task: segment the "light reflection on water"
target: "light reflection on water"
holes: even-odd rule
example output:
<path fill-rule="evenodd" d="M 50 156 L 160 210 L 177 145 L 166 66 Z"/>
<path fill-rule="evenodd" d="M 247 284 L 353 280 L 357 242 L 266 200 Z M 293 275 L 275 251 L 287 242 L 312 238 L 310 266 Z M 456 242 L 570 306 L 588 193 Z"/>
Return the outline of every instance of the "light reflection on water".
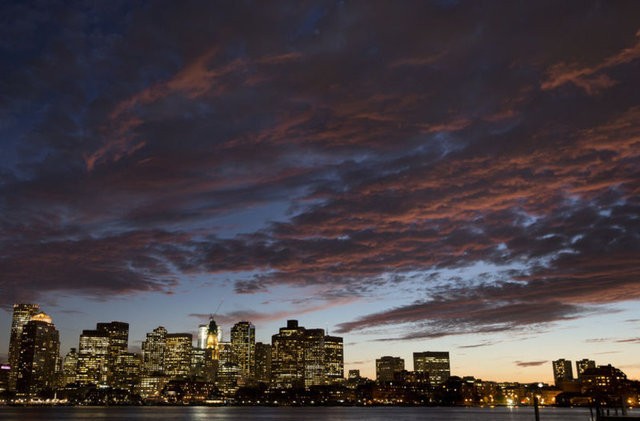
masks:
<path fill-rule="evenodd" d="M 198 421 L 209 420 L 225 421 L 230 420 L 269 420 L 296 421 L 300 420 L 371 421 L 458 421 L 475 420 L 498 421 L 534 421 L 533 407 L 509 408 L 444 408 L 422 407 L 297 407 L 148 407 L 49 407 L 32 408 L 0 407 L 0 417 L 1 421 L 15 421 L 110 420 Z M 540 408 L 540 421 L 587 421 L 591 419 L 588 408 Z M 638 415 L 638 411 L 632 411 L 631 414 Z"/>

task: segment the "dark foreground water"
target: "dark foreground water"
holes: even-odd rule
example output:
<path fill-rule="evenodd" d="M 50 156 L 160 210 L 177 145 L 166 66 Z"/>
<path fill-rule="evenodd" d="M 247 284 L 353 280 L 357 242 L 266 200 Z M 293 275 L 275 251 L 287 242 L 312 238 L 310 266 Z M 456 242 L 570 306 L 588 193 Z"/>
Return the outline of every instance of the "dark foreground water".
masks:
<path fill-rule="evenodd" d="M 420 407 L 282 407 L 101 407 L 0 407 L 0 421 L 32 421 L 87 420 L 152 420 L 157 421 L 252 420 L 305 421 L 310 420 L 355 421 L 416 421 L 420 420 L 439 421 L 483 420 L 490 421 L 534 421 L 534 413 L 532 407 L 508 408 L 444 408 Z M 540 421 L 587 421 L 591 419 L 588 408 L 540 408 Z M 629 413 L 637 416 L 639 412 L 633 410 Z"/>

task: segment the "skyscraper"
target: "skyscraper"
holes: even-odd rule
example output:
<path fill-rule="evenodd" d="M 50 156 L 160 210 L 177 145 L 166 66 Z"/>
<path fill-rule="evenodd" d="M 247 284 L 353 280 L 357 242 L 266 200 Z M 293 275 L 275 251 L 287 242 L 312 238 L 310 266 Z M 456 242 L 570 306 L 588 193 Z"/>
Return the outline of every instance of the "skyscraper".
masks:
<path fill-rule="evenodd" d="M 272 353 L 271 366 L 272 382 L 275 387 L 281 388 L 304 387 L 304 374 L 305 328 L 298 326 L 297 320 L 287 320 L 287 326 L 279 329 L 279 333 L 272 336 Z"/>
<path fill-rule="evenodd" d="M 248 378 L 253 377 L 255 368 L 255 328 L 249 321 L 240 321 L 231 328 L 230 340 L 234 356 L 239 369 L 240 375 L 242 377 L 246 380 Z"/>
<path fill-rule="evenodd" d="M 44 313 L 37 313 L 22 327 L 16 384 L 17 393 L 32 396 L 45 389 L 52 389 L 57 386 L 56 377 L 56 366 L 59 356 L 59 334 L 52 322 L 51 318 Z"/>
<path fill-rule="evenodd" d="M 79 340 L 78 363 L 77 368 L 76 381 L 81 384 L 87 384 L 106 385 L 107 381 L 109 349 L 109 334 L 103 330 L 83 330 Z"/>
<path fill-rule="evenodd" d="M 272 336 L 271 361 L 271 381 L 275 387 L 286 388 L 329 384 L 338 380 L 342 380 L 343 374 L 343 359 L 342 338 L 338 337 L 326 336 L 324 329 L 308 329 L 298 326 L 297 320 L 288 320 L 286 327 L 281 328 L 278 334 Z"/>
<path fill-rule="evenodd" d="M 261 342 L 257 342 L 255 345 L 255 377 L 256 381 L 269 384 L 271 380 L 271 344 L 265 344 Z"/>
<path fill-rule="evenodd" d="M 449 352 L 436 352 L 428 351 L 426 352 L 414 352 L 413 355 L 414 371 L 421 373 L 428 373 L 429 379 L 429 384 L 432 386 L 437 386 L 447 381 L 450 376 L 450 363 Z"/>
<path fill-rule="evenodd" d="M 166 339 L 167 331 L 164 327 L 160 326 L 151 332 L 146 334 L 146 339 L 142 344 L 142 357 L 143 355 L 142 370 L 145 375 L 155 375 L 164 373 L 164 364 L 166 345 Z"/>
<path fill-rule="evenodd" d="M 191 369 L 191 355 L 193 339 L 191 333 L 174 333 L 172 334 L 166 334 L 166 345 L 164 357 L 164 371 L 166 375 L 173 379 L 184 379 L 188 377 Z"/>
<path fill-rule="evenodd" d="M 107 384 L 111 386 L 116 386 L 118 382 L 116 375 L 117 372 L 122 372 L 122 368 L 118 367 L 118 357 L 128 352 L 128 339 L 129 327 L 128 323 L 114 321 L 107 323 L 97 323 L 97 330 L 106 333 L 109 339 L 107 362 Z"/>
<path fill-rule="evenodd" d="M 560 359 L 552 362 L 553 372 L 556 387 L 557 386 L 561 386 L 562 382 L 574 380 L 573 379 L 572 365 L 570 360 Z"/>
<path fill-rule="evenodd" d="M 330 383 L 338 383 L 344 380 L 344 362 L 343 339 L 342 337 L 330 336 L 325 336 L 324 340 L 325 354 L 325 358 L 324 365 L 325 363 L 326 382 Z"/>
<path fill-rule="evenodd" d="M 390 382 L 394 380 L 395 373 L 403 371 L 405 368 L 404 358 L 388 356 L 384 356 L 376 360 L 376 380 L 379 382 Z"/>
<path fill-rule="evenodd" d="M 206 349 L 208 333 L 208 325 L 206 324 L 200 324 L 198 328 L 197 348 L 202 349 Z"/>
<path fill-rule="evenodd" d="M 62 368 L 62 376 L 60 384 L 64 386 L 68 384 L 76 382 L 76 378 L 78 361 L 78 353 L 76 348 L 71 348 L 64 358 Z"/>
<path fill-rule="evenodd" d="M 20 353 L 20 343 L 23 326 L 30 321 L 32 316 L 36 314 L 39 310 L 39 304 L 14 304 L 13 309 L 12 323 L 10 336 L 9 351 L 9 364 L 11 368 L 9 375 L 8 390 L 16 390 L 16 383 L 18 372 L 18 365 Z"/>
<path fill-rule="evenodd" d="M 323 329 L 307 329 L 304 333 L 305 338 L 304 345 L 304 383 L 305 387 L 316 385 L 321 385 L 325 384 L 325 367 L 324 363 L 325 352 L 324 339 L 325 337 Z"/>
<path fill-rule="evenodd" d="M 213 360 L 219 360 L 219 354 L 220 350 L 219 348 L 219 344 L 222 340 L 222 329 L 217 324 L 213 318 L 211 318 L 208 327 L 207 334 L 207 338 L 206 349 L 210 350 L 210 355 Z"/>

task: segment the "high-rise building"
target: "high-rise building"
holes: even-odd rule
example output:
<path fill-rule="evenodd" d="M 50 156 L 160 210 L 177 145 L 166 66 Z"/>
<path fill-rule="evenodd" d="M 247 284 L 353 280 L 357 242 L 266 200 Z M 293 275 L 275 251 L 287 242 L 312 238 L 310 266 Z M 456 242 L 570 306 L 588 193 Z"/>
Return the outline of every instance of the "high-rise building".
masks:
<path fill-rule="evenodd" d="M 141 358 L 139 354 L 126 352 L 118 355 L 115 362 L 114 382 L 112 386 L 118 388 L 133 391 L 135 385 L 139 383 L 141 372 Z"/>
<path fill-rule="evenodd" d="M 304 383 L 305 387 L 316 385 L 321 385 L 325 384 L 325 348 L 324 337 L 325 339 L 324 329 L 307 329 L 304 333 L 305 338 L 304 349 Z"/>
<path fill-rule="evenodd" d="M 78 362 L 78 353 L 76 348 L 71 348 L 69 352 L 65 356 L 63 362 L 62 368 L 62 372 L 61 385 L 64 386 L 76 382 L 76 378 Z"/>
<path fill-rule="evenodd" d="M 414 352 L 413 355 L 414 371 L 421 373 L 427 373 L 429 377 L 429 382 L 431 386 L 436 386 L 444 383 L 450 378 L 450 363 L 449 352 L 438 352 L 428 351 L 426 352 Z"/>
<path fill-rule="evenodd" d="M 376 360 L 376 380 L 379 382 L 390 382 L 394 380 L 394 374 L 403 371 L 405 368 L 404 358 L 388 356 L 384 356 Z"/>
<path fill-rule="evenodd" d="M 325 336 L 324 340 L 325 354 L 325 361 L 324 361 L 326 377 L 326 381 L 331 384 L 338 383 L 344 380 L 344 362 L 343 339 L 342 337 L 330 336 Z"/>
<path fill-rule="evenodd" d="M 240 375 L 245 380 L 254 376 L 255 364 L 255 327 L 249 321 L 240 321 L 231 328 L 230 336 L 230 340 L 234 356 L 239 369 Z"/>
<path fill-rule="evenodd" d="M 39 304 L 14 304 L 10 337 L 9 350 L 9 364 L 11 368 L 9 372 L 8 390 L 16 390 L 16 383 L 18 372 L 18 364 L 20 353 L 20 346 L 22 330 L 23 328 L 39 310 Z"/>
<path fill-rule="evenodd" d="M 287 320 L 287 326 L 279 329 L 279 333 L 272 336 L 272 352 L 271 367 L 272 381 L 274 386 L 280 388 L 304 387 L 304 363 L 305 341 L 305 328 L 298 326 L 298 320 Z"/>
<path fill-rule="evenodd" d="M 579 380 L 582 380 L 582 377 L 584 373 L 587 369 L 596 368 L 596 364 L 594 360 L 587 359 L 584 359 L 576 361 L 577 376 Z"/>
<path fill-rule="evenodd" d="M 261 342 L 257 342 L 255 345 L 255 377 L 256 381 L 269 384 L 271 380 L 271 344 L 265 344 Z"/>
<path fill-rule="evenodd" d="M 142 342 L 142 370 L 145 375 L 156 375 L 164 373 L 164 365 L 166 345 L 166 339 L 167 331 L 164 327 L 160 326 L 151 332 L 146 334 L 146 340 Z"/>
<path fill-rule="evenodd" d="M 236 361 L 235 348 L 231 342 L 221 342 L 218 344 L 219 352 L 219 356 L 216 379 L 216 385 L 225 396 L 233 396 L 238 389 L 241 376 L 240 366 Z"/>
<path fill-rule="evenodd" d="M 572 365 L 570 360 L 560 359 L 552 362 L 553 372 L 556 387 L 557 386 L 561 386 L 563 382 L 574 380 L 573 379 Z"/>
<path fill-rule="evenodd" d="M 164 357 L 164 373 L 172 379 L 186 379 L 189 375 L 191 367 L 191 355 L 193 339 L 191 333 L 174 333 L 170 334 L 166 334 L 165 340 L 166 346 Z"/>
<path fill-rule="evenodd" d="M 208 334 L 208 325 L 206 324 L 200 324 L 198 328 L 197 348 L 202 349 L 206 349 Z"/>
<path fill-rule="evenodd" d="M 109 339 L 107 362 L 107 384 L 111 386 L 115 386 L 119 383 L 116 377 L 116 372 L 123 372 L 124 368 L 118 367 L 118 357 L 128 352 L 128 339 L 129 327 L 128 323 L 114 321 L 107 323 L 97 323 L 97 330 L 106 333 Z"/>
<path fill-rule="evenodd" d="M 218 326 L 214 319 L 211 317 L 208 327 L 207 334 L 207 338 L 206 349 L 210 350 L 210 355 L 213 360 L 219 360 L 219 352 L 220 354 L 219 344 L 222 340 L 222 328 Z"/>
<path fill-rule="evenodd" d="M 326 336 L 324 329 L 306 329 L 298 325 L 297 320 L 289 320 L 286 327 L 281 328 L 278 334 L 272 336 L 271 363 L 271 379 L 274 387 L 287 388 L 318 385 L 325 385 L 343 379 L 343 357 L 342 338 L 330 336 Z"/>
<path fill-rule="evenodd" d="M 42 312 L 34 315 L 22 328 L 20 344 L 20 353 L 18 361 L 18 370 L 16 382 L 16 391 L 20 394 L 32 396 L 45 389 L 52 389 L 57 386 L 56 365 L 59 358 L 59 334 L 48 315 Z"/>
<path fill-rule="evenodd" d="M 109 350 L 109 333 L 103 330 L 84 330 L 80 336 L 78 351 L 78 359 L 76 381 L 81 384 L 87 384 L 106 385 L 107 381 Z"/>

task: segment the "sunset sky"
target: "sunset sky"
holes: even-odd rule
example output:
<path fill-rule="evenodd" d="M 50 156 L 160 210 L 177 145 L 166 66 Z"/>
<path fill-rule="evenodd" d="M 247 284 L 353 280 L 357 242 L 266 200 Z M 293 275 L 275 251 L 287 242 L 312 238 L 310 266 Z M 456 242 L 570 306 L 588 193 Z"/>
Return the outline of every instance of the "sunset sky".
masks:
<path fill-rule="evenodd" d="M 402 356 L 411 370 L 413 351 L 450 351 L 453 375 L 472 375 L 487 380 L 552 381 L 551 360 L 588 358 L 620 368 L 631 378 L 640 379 L 640 2 L 634 1 L 120 1 L 2 2 L 0 12 L 0 362 L 7 357 L 12 303 L 37 302 L 61 331 L 62 354 L 77 346 L 80 331 L 111 320 L 130 322 L 130 349 L 138 350 L 145 334 L 161 324 L 171 332 L 193 332 L 215 312 L 227 338 L 232 323 L 247 319 L 256 325 L 257 339 L 266 342 L 289 319 L 345 337 L 345 367 L 375 377 L 374 359 L 383 355 Z"/>

